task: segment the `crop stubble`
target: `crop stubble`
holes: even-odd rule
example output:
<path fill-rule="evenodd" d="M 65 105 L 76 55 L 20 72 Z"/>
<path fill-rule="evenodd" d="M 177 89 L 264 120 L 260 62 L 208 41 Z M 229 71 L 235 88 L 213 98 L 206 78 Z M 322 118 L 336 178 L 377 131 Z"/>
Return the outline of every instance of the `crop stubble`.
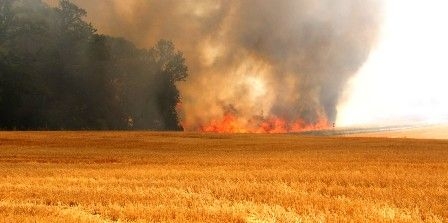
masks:
<path fill-rule="evenodd" d="M 332 222 L 336 221 L 375 222 L 447 222 L 448 215 L 448 141 L 434 140 L 368 138 L 313 137 L 290 134 L 259 135 L 243 134 L 237 135 L 177 133 L 125 132 L 0 132 L 0 222 L 207 222 Z"/>

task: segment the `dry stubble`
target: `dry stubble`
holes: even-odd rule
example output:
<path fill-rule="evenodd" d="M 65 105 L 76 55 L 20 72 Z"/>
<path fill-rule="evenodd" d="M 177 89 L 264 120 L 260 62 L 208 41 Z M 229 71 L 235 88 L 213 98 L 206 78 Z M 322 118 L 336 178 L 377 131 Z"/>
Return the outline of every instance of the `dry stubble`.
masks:
<path fill-rule="evenodd" d="M 131 132 L 0 132 L 0 222 L 217 222 L 332 222 L 336 221 L 373 222 L 446 222 L 448 217 L 448 141 L 399 139 L 343 138 L 309 137 L 294 135 L 231 135 Z"/>

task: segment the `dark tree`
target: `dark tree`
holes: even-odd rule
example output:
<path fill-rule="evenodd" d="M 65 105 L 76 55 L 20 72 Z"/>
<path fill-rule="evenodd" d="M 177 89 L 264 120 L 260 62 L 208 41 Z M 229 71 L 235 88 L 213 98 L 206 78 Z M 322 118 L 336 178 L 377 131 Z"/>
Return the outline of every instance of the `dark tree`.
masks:
<path fill-rule="evenodd" d="M 158 106 L 162 115 L 162 123 L 165 123 L 165 128 L 173 130 L 182 130 L 177 116 L 176 107 L 180 100 L 179 92 L 175 85 L 176 81 L 185 81 L 188 69 L 185 64 L 185 60 L 181 52 L 177 52 L 172 42 L 165 40 L 160 40 L 150 52 L 156 63 L 158 69 L 156 83 L 162 83 L 163 88 L 158 89 L 156 93 Z"/>
<path fill-rule="evenodd" d="M 186 80 L 187 68 L 182 53 L 178 52 L 171 41 L 161 40 L 151 50 L 139 49 L 126 40 L 97 34 L 94 27 L 83 20 L 87 13 L 68 0 L 60 0 L 59 7 L 53 8 L 39 0 L 0 0 L 0 129 L 129 129 L 181 130 L 175 107 L 181 101 L 175 82 Z"/>

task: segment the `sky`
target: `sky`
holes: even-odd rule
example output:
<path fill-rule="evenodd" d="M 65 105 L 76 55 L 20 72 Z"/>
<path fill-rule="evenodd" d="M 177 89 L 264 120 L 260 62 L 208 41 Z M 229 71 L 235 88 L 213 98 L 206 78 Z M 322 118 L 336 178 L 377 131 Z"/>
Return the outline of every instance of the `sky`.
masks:
<path fill-rule="evenodd" d="M 338 126 L 375 125 L 408 124 L 425 124 L 444 123 L 448 122 L 448 66 L 447 60 L 448 40 L 448 1 L 438 0 L 385 0 L 384 18 L 378 43 L 372 51 L 368 59 L 355 76 L 349 81 L 338 107 L 338 113 L 337 122 Z"/>

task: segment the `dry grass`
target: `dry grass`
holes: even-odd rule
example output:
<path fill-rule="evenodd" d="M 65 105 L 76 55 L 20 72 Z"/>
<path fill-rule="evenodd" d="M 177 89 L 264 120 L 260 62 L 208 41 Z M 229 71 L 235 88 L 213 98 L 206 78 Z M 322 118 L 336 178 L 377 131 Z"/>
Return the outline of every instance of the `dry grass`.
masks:
<path fill-rule="evenodd" d="M 104 133 L 84 132 L 52 132 L 38 133 L 0 132 L 0 222 L 222 222 L 444 222 L 448 221 L 448 141 L 399 139 L 339 138 L 318 138 L 290 135 L 208 135 L 179 133 L 109 132 Z"/>

